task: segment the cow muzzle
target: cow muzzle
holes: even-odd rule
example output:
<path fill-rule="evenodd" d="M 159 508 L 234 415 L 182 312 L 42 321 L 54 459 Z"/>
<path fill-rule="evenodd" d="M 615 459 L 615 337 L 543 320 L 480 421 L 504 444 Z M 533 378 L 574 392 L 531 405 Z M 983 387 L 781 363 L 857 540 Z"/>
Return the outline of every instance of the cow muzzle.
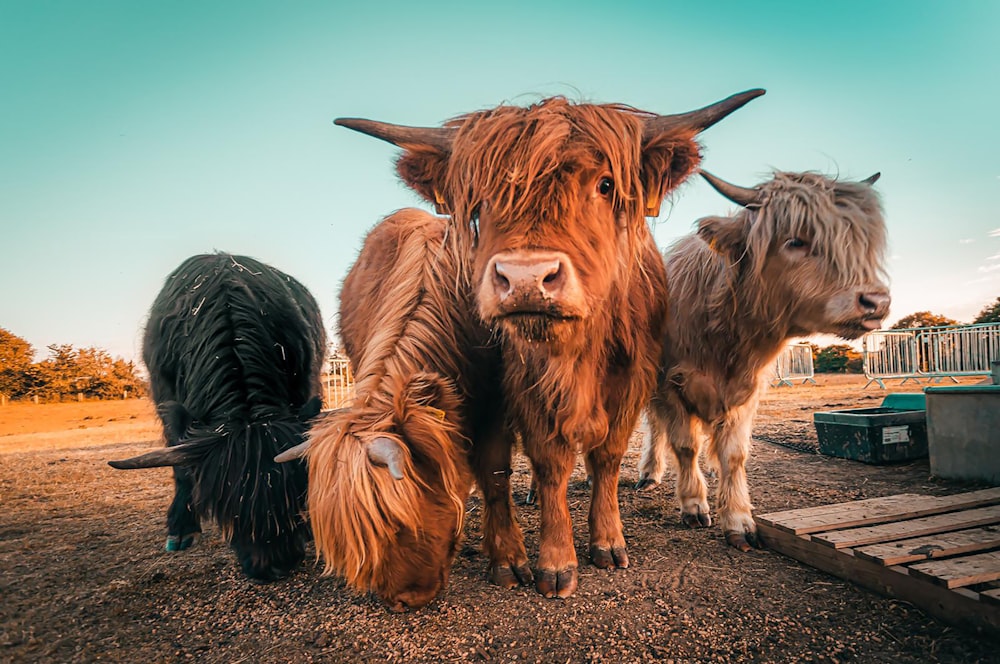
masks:
<path fill-rule="evenodd" d="M 522 315 L 533 316 L 542 316 L 554 319 L 568 319 L 584 317 L 587 313 L 586 302 L 578 275 L 570 259 L 565 253 L 553 251 L 509 251 L 495 254 L 487 264 L 480 290 L 480 308 L 485 318 L 491 319 Z"/>
<path fill-rule="evenodd" d="M 891 299 L 889 292 L 885 289 L 865 289 L 857 294 L 856 306 L 861 315 L 863 327 L 868 330 L 878 329 L 881 325 L 882 320 L 888 315 Z"/>

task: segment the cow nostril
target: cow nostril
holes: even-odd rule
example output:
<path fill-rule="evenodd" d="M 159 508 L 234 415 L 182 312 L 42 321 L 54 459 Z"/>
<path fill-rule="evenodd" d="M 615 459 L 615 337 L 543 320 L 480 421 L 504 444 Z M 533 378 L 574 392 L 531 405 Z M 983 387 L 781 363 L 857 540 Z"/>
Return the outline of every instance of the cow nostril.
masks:
<path fill-rule="evenodd" d="M 561 264 L 557 261 L 544 275 L 541 281 L 541 284 L 544 290 L 551 293 L 558 290 L 562 283 L 564 275 Z"/>
<path fill-rule="evenodd" d="M 858 297 L 858 302 L 861 308 L 868 312 L 874 312 L 877 308 L 877 304 L 872 301 L 866 294 L 860 294 Z"/>

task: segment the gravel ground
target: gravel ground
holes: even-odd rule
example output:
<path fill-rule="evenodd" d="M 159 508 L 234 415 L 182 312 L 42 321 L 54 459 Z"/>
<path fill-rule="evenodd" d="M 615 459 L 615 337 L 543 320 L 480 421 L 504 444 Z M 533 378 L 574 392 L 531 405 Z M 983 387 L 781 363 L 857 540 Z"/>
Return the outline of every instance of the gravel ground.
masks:
<path fill-rule="evenodd" d="M 322 576 L 313 560 L 290 578 L 267 586 L 250 585 L 239 573 L 237 562 L 211 526 L 196 548 L 171 555 L 162 551 L 165 513 L 172 489 L 169 471 L 118 472 L 104 463 L 147 449 L 153 441 L 124 437 L 138 425 L 134 416 L 123 430 L 105 422 L 105 434 L 77 443 L 53 432 L 51 445 L 39 444 L 39 433 L 0 435 L 0 662 L 120 661 L 125 662 L 301 662 L 326 661 L 683 662 L 998 662 L 998 635 L 968 633 L 934 620 L 909 604 L 883 598 L 768 550 L 741 554 L 726 545 L 718 529 L 688 530 L 680 524 L 673 496 L 673 476 L 652 493 L 633 492 L 640 440 L 636 437 L 622 468 L 621 508 L 632 566 L 626 570 L 603 571 L 586 564 L 586 510 L 590 503 L 581 462 L 569 494 L 581 567 L 579 593 L 567 600 L 545 600 L 529 588 L 502 590 L 488 583 L 479 537 L 481 501 L 470 497 L 466 539 L 446 591 L 425 610 L 393 615 L 372 597 L 351 592 L 340 579 Z M 881 467 L 824 457 L 758 441 L 747 469 L 757 513 L 910 492 L 939 495 L 974 488 L 930 478 L 927 460 Z M 813 446 L 812 411 L 877 405 L 885 393 L 864 386 L 862 377 L 819 377 L 820 384 L 773 389 L 765 400 L 755 433 L 767 439 Z M 530 553 L 538 548 L 538 510 L 524 505 L 518 509 Z M 524 497 L 530 477 L 524 459 L 518 459 L 513 480 L 516 500 Z"/>

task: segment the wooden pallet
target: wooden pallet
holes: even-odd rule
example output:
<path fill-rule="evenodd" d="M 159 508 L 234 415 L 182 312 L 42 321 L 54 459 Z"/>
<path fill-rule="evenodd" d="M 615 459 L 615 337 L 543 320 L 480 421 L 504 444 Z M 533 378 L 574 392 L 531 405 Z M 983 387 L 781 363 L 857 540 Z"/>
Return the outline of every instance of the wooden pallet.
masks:
<path fill-rule="evenodd" d="M 772 513 L 756 517 L 760 536 L 768 547 L 807 564 L 890 597 L 906 601 L 943 620 L 1000 636 L 1000 487 L 938 498 L 909 494 Z"/>

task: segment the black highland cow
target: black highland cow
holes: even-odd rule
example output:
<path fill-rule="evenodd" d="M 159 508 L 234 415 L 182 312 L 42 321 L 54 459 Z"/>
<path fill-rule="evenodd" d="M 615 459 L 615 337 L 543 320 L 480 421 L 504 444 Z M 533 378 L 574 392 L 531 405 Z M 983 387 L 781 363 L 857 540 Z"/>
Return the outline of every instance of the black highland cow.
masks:
<path fill-rule="evenodd" d="M 318 306 L 311 294 L 294 279 L 249 257 L 220 254 L 192 256 L 170 275 L 152 307 L 144 336 L 143 357 L 149 372 L 152 396 L 163 424 L 167 448 L 109 464 L 120 469 L 174 466 L 175 496 L 167 514 L 167 550 L 186 550 L 200 535 L 200 518 L 214 519 L 239 558 L 244 573 L 252 580 L 264 582 L 283 577 L 302 561 L 308 532 L 302 516 L 307 489 L 307 471 L 304 463 L 274 463 L 274 455 L 303 441 L 308 420 L 320 410 L 320 373 L 325 351 L 325 334 Z"/>

